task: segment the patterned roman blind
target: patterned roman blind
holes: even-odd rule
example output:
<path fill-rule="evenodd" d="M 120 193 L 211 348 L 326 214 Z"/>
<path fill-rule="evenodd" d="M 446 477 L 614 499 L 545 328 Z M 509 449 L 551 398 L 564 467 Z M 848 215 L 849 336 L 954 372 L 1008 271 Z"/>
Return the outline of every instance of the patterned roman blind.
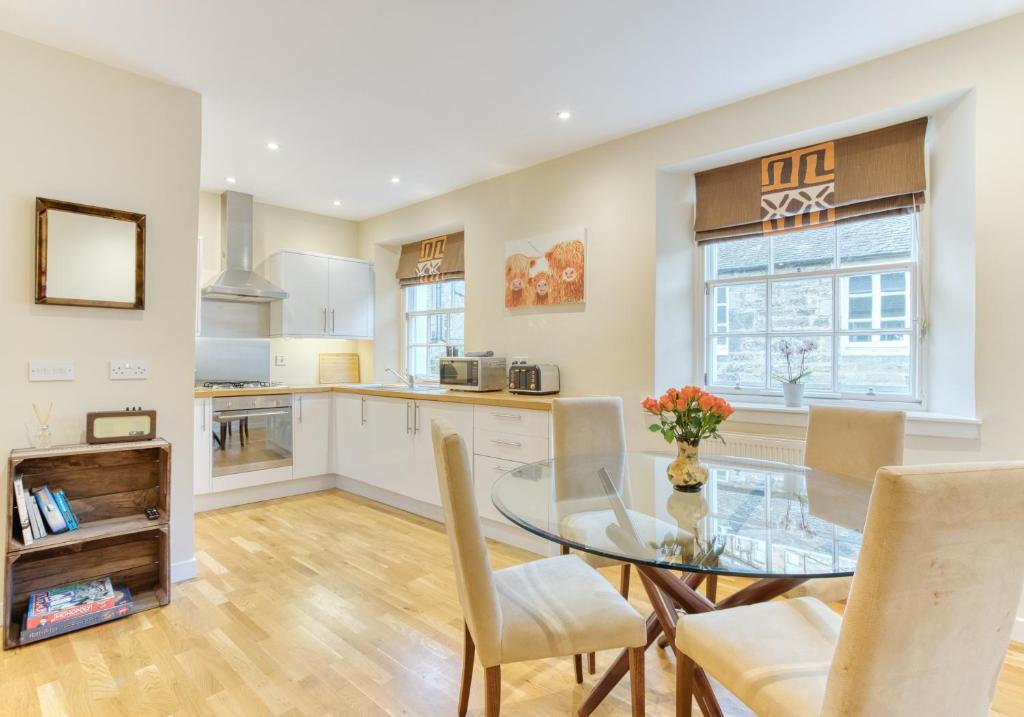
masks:
<path fill-rule="evenodd" d="M 403 245 L 396 275 L 402 287 L 425 283 L 439 282 L 464 278 L 464 232 L 460 232 L 428 238 Z"/>
<path fill-rule="evenodd" d="M 872 215 L 917 211 L 924 202 L 926 188 L 924 146 L 927 117 L 909 122 L 710 170 L 696 174 L 697 192 L 695 234 L 698 243 L 763 235 L 775 232 L 823 225 Z"/>

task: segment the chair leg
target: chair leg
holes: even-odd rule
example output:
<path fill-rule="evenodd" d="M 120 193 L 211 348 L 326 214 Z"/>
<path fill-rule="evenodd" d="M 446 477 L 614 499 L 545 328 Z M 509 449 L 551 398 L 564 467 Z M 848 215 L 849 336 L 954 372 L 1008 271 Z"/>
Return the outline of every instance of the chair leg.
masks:
<path fill-rule="evenodd" d="M 500 709 L 501 675 L 501 666 L 487 667 L 485 673 L 486 690 L 485 691 L 485 717 L 499 717 Z"/>
<path fill-rule="evenodd" d="M 676 717 L 692 717 L 694 665 L 692 659 L 682 653 L 678 653 L 676 672 Z"/>
<path fill-rule="evenodd" d="M 464 622 L 464 645 L 463 666 L 458 707 L 458 717 L 464 717 L 467 713 L 473 673 L 473 668 L 475 653 L 475 645 L 467 625 Z"/>
<path fill-rule="evenodd" d="M 592 675 L 596 673 L 596 653 L 592 652 L 588 654 L 588 673 Z"/>
<path fill-rule="evenodd" d="M 631 566 L 628 564 L 622 565 L 620 576 L 620 589 L 619 591 L 622 596 L 628 600 L 629 595 L 630 573 Z"/>
<path fill-rule="evenodd" d="M 645 647 L 629 648 L 629 664 L 632 710 L 632 717 L 644 717 L 645 713 Z"/>
<path fill-rule="evenodd" d="M 575 678 L 576 684 L 582 684 L 583 680 L 582 654 L 577 654 L 573 656 L 574 664 Z"/>

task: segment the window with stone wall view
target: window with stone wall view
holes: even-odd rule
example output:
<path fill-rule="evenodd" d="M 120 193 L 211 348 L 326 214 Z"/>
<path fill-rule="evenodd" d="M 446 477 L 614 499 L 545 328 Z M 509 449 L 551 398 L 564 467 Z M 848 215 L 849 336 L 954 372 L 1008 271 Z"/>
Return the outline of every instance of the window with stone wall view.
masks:
<path fill-rule="evenodd" d="M 705 250 L 706 384 L 717 391 L 769 395 L 782 393 L 779 377 L 787 373 L 786 361 L 780 349 L 788 339 L 791 345 L 815 346 L 806 356 L 806 393 L 810 396 L 916 401 L 918 388 L 917 361 L 919 346 L 917 307 L 918 217 L 907 213 L 712 244 Z"/>

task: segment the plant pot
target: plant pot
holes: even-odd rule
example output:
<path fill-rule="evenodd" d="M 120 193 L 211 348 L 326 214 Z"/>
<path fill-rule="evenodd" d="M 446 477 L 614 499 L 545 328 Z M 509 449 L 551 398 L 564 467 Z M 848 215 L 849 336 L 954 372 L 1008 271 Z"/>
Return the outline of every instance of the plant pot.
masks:
<path fill-rule="evenodd" d="M 677 445 L 678 451 L 677 457 L 670 463 L 667 469 L 667 475 L 675 490 L 689 492 L 700 490 L 707 481 L 708 477 L 708 471 L 698 463 L 698 447 L 679 441 Z"/>
<path fill-rule="evenodd" d="M 799 407 L 803 406 L 803 401 L 805 385 L 798 383 L 782 382 L 785 405 L 788 407 Z"/>

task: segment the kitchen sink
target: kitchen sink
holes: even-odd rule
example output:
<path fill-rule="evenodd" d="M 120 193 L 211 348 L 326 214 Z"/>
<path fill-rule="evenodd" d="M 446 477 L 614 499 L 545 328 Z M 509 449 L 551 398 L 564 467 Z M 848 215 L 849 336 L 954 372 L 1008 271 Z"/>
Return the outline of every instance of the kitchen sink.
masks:
<path fill-rule="evenodd" d="M 359 383 L 357 384 L 346 384 L 347 387 L 361 389 L 399 391 L 418 393 L 431 393 L 438 394 L 448 392 L 449 389 L 435 386 L 416 386 L 410 389 L 407 385 L 397 383 L 393 384 L 373 383 Z"/>

